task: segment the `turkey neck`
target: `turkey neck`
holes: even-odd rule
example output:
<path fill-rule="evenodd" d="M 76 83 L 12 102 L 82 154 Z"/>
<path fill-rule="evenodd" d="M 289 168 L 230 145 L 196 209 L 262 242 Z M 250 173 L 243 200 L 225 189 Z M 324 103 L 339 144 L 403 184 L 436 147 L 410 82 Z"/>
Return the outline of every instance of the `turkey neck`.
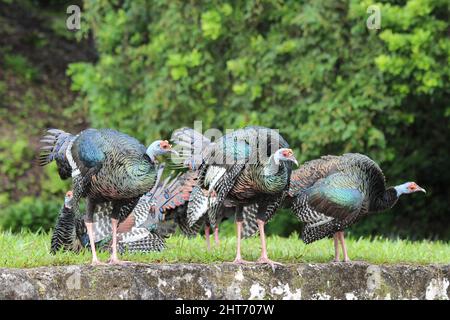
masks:
<path fill-rule="evenodd" d="M 384 192 L 384 193 L 377 197 L 376 197 L 375 201 L 371 203 L 369 210 L 369 211 L 374 212 L 382 211 L 390 208 L 394 206 L 398 199 L 398 195 L 397 192 L 394 187 L 388 187 Z"/>
<path fill-rule="evenodd" d="M 271 156 L 265 166 L 263 167 L 261 180 L 266 190 L 270 192 L 275 192 L 283 190 L 286 185 L 288 177 L 287 176 L 287 171 L 283 162 L 281 160 L 278 165 L 275 160 L 274 155 Z"/>
<path fill-rule="evenodd" d="M 272 176 L 278 174 L 281 168 L 281 163 L 279 164 L 276 163 L 275 158 L 275 154 L 271 155 L 267 163 L 264 167 L 264 175 L 268 176 Z"/>

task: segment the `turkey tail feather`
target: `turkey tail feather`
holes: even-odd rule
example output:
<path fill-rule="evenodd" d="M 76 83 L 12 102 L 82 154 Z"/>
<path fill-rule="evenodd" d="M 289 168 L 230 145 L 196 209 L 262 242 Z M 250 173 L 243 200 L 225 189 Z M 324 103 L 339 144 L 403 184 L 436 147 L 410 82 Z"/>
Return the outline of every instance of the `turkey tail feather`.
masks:
<path fill-rule="evenodd" d="M 195 186 L 192 191 L 189 201 L 187 211 L 187 218 L 188 226 L 191 227 L 205 215 L 208 209 L 209 205 L 208 200 L 209 202 L 208 196 L 204 194 L 202 189 L 198 186 Z"/>
<path fill-rule="evenodd" d="M 118 249 L 121 254 L 128 252 L 146 252 L 161 251 L 165 249 L 165 240 L 162 236 L 157 233 L 149 231 L 144 228 L 134 228 L 134 229 L 124 234 L 121 234 L 121 238 L 118 243 Z"/>
<path fill-rule="evenodd" d="M 257 216 L 259 208 L 259 205 L 256 203 L 251 205 L 243 207 L 242 216 L 243 214 L 243 227 L 242 234 L 243 238 L 248 238 L 253 236 L 259 233 L 259 230 L 257 222 Z"/>
<path fill-rule="evenodd" d="M 57 164 L 59 174 L 62 180 L 71 177 L 72 169 L 70 164 L 66 157 L 66 152 L 68 147 L 75 138 L 75 136 L 71 134 L 58 129 L 48 129 L 46 135 L 44 135 L 40 141 L 41 146 L 38 161 L 40 166 L 44 166 L 50 163 L 55 160 Z"/>

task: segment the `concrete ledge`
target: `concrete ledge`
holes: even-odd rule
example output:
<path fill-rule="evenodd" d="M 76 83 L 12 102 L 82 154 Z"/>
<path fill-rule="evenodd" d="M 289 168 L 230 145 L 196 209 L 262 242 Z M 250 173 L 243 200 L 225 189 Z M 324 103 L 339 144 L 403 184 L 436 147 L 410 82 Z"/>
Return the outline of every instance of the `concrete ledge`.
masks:
<path fill-rule="evenodd" d="M 372 265 L 358 261 L 357 263 L 301 264 L 292 264 L 279 267 L 274 271 L 269 266 L 253 265 L 237 266 L 230 264 L 133 264 L 125 266 L 106 266 L 102 267 L 78 266 L 43 267 L 31 269 L 0 269 L 0 299 L 449 299 L 450 265 L 431 265 L 427 266 L 405 265 Z"/>

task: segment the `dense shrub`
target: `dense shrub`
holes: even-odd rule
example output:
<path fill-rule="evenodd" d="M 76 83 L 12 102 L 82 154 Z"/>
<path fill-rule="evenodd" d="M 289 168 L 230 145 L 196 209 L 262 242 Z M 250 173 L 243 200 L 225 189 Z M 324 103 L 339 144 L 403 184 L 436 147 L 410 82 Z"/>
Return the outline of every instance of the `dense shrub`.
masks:
<path fill-rule="evenodd" d="M 382 164 L 391 184 L 415 179 L 429 191 L 427 198 L 415 196 L 403 200 L 392 212 L 369 219 L 360 227 L 363 233 L 394 233 L 412 237 L 438 235 L 449 238 L 448 190 L 445 186 L 450 177 L 447 169 L 449 128 L 448 79 L 449 73 L 448 2 L 441 0 L 381 1 L 381 30 L 367 30 L 367 9 L 373 1 L 284 1 L 274 0 L 252 1 L 126 1 L 85 1 L 84 32 L 92 31 L 99 51 L 99 61 L 95 64 L 82 63 L 72 64 L 69 69 L 74 89 L 83 93 L 79 105 L 88 106 L 93 126 L 119 128 L 147 142 L 157 137 L 168 137 L 173 129 L 202 119 L 204 128 L 235 128 L 250 124 L 256 124 L 279 128 L 304 161 L 326 153 L 363 152 Z"/>
<path fill-rule="evenodd" d="M 27 229 L 34 231 L 42 230 L 46 231 L 55 226 L 56 218 L 63 202 L 53 201 L 45 201 L 30 197 L 24 197 L 18 202 L 9 206 L 1 211 L 0 218 L 0 225 L 2 230 L 10 230 L 14 232 L 18 232 L 22 229 Z"/>
<path fill-rule="evenodd" d="M 448 0 L 395 0 L 378 2 L 381 12 L 381 30 L 367 30 L 367 8 L 374 3 L 369 0 L 320 1 L 310 0 L 173 1 L 157 0 L 114 0 L 110 1 L 84 1 L 81 30 L 77 35 L 93 35 L 98 55 L 97 63 L 80 62 L 71 64 L 67 72 L 72 77 L 72 89 L 80 93 L 80 98 L 70 112 L 87 111 L 93 127 L 112 127 L 126 132 L 147 143 L 158 137 L 169 137 L 173 129 L 201 120 L 204 128 L 236 128 L 251 124 L 279 128 L 303 161 L 325 154 L 340 154 L 346 152 L 366 153 L 381 164 L 391 185 L 414 179 L 428 190 L 427 196 L 414 195 L 401 200 L 393 210 L 365 220 L 351 230 L 356 234 L 371 234 L 450 238 L 449 192 L 447 186 L 450 176 L 448 169 L 450 128 L 449 77 L 450 45 Z M 285 234 L 299 227 L 292 215 L 285 213 L 270 224 L 268 231 Z M 26 72 L 28 64 L 9 53 L 10 57 L 5 66 L 31 80 L 37 76 L 35 72 Z M 17 165 L 17 156 L 8 158 L 0 147 L 0 162 L 15 166 L 8 175 L 19 176 L 28 164 Z M 51 183 L 57 178 L 46 172 L 49 182 L 39 189 L 47 194 L 62 194 L 67 185 Z M 0 194 L 0 204 L 9 197 L 9 190 Z M 29 152 L 18 143 L 17 150 L 29 157 Z M 0 82 L 0 92 L 10 89 Z"/>

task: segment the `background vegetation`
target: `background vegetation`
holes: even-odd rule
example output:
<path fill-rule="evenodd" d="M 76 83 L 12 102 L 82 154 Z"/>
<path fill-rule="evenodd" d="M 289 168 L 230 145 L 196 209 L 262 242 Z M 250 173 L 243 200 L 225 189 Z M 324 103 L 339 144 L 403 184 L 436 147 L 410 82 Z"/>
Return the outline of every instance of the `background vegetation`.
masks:
<path fill-rule="evenodd" d="M 59 181 L 55 168 L 37 168 L 32 161 L 35 156 L 39 136 L 46 127 L 58 127 L 74 132 L 86 127 L 111 127 L 128 133 L 147 143 L 158 137 L 170 137 L 172 130 L 201 119 L 204 128 L 236 128 L 251 124 L 278 128 L 292 146 L 301 162 L 324 154 L 365 153 L 380 163 L 391 185 L 414 180 L 427 189 L 427 196 L 415 195 L 402 199 L 393 210 L 367 219 L 350 230 L 355 235 L 379 235 L 450 240 L 449 180 L 449 83 L 450 67 L 449 9 L 447 0 L 378 1 L 382 17 L 380 30 L 367 30 L 369 0 L 318 1 L 310 0 L 187 1 L 143 0 L 87 1 L 83 4 L 81 30 L 73 34 L 65 29 L 65 4 L 58 1 L 0 1 L 0 221 L 4 229 L 49 229 L 68 185 Z M 286 235 L 301 228 L 293 216 L 286 212 L 269 225 L 269 232 Z"/>

